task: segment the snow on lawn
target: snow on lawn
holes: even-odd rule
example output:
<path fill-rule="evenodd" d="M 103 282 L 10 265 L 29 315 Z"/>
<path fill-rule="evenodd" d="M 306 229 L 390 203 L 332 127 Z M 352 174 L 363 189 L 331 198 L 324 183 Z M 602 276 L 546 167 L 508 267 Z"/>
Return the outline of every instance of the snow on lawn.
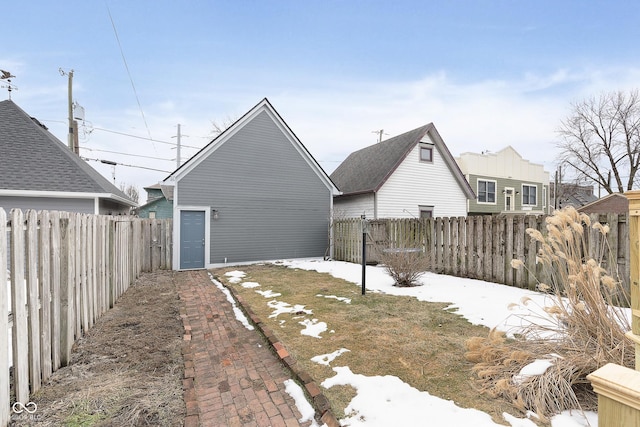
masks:
<path fill-rule="evenodd" d="M 256 290 L 255 292 L 261 295 L 266 298 L 274 298 L 282 295 L 281 293 L 273 292 L 273 290 L 262 291 Z"/>
<path fill-rule="evenodd" d="M 388 294 L 413 296 L 422 301 L 451 303 L 447 309 L 461 315 L 472 323 L 499 329 L 510 335 L 517 333 L 532 322 L 551 321 L 544 311 L 544 307 L 551 302 L 544 294 L 483 281 L 426 273 L 420 279 L 422 286 L 407 288 L 393 287 L 393 281 L 381 267 L 366 266 L 366 290 Z M 353 426 L 424 425 L 426 421 L 432 426 L 470 425 L 481 426 L 498 426 L 489 415 L 481 411 L 459 407 L 452 401 L 442 399 L 416 389 L 392 376 L 379 376 L 369 377 L 352 372 L 347 366 L 333 368 L 337 375 L 323 381 L 321 385 L 327 389 L 335 385 L 349 385 L 357 389 L 357 394 L 345 409 L 346 418 L 341 421 L 342 425 Z M 362 269 L 360 265 L 345 262 L 314 260 L 289 260 L 276 263 L 290 267 L 327 273 L 361 286 Z M 553 427 L 569 427 L 598 426 L 597 414 L 593 412 L 566 411 L 553 417 L 551 423 Z M 547 360 L 536 361 L 519 375 L 533 375 L 547 368 L 555 355 L 550 355 Z M 505 413 L 502 417 L 513 427 L 535 427 L 533 421 L 515 417 Z M 318 363 L 328 364 L 348 349 L 342 349 L 326 355 L 315 356 L 312 360 Z"/>
<path fill-rule="evenodd" d="M 349 304 L 351 303 L 351 299 L 350 298 L 334 296 L 335 295 L 326 295 L 318 294 L 315 296 L 331 299 L 335 299 L 344 303 Z"/>
<path fill-rule="evenodd" d="M 300 334 L 310 336 L 317 338 L 323 338 L 319 335 L 323 332 L 327 331 L 327 324 L 324 322 L 318 322 L 318 319 L 314 319 L 310 320 L 306 319 L 298 323 L 306 327 L 302 330 Z"/>

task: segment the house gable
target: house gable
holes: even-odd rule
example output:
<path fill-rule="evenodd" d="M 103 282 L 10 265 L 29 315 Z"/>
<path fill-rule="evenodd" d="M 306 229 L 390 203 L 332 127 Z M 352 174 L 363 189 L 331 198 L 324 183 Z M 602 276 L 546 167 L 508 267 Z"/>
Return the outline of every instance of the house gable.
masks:
<path fill-rule="evenodd" d="M 272 107 L 265 99 L 166 179 L 163 184 L 173 184 L 174 218 L 179 219 L 182 212 L 189 210 L 205 212 L 207 227 L 205 231 L 206 265 L 215 265 L 277 259 L 288 257 L 320 257 L 327 253 L 329 243 L 328 234 L 333 194 L 338 191 L 329 178 Z M 174 251 L 174 257 L 180 255 L 180 251 Z M 181 227 L 174 227 L 178 234 Z"/>
<path fill-rule="evenodd" d="M 466 215 L 466 199 L 473 199 L 475 195 L 435 127 L 431 122 L 429 124 L 357 151 L 348 156 L 331 176 L 344 194 L 335 198 L 336 211 L 343 210 L 351 212 L 359 208 L 366 208 L 374 218 L 393 216 L 397 217 L 416 216 L 420 215 L 420 205 L 438 215 Z M 372 198 L 355 198 L 356 195 L 373 194 Z M 429 155 L 425 158 L 420 151 L 424 148 Z"/>
<path fill-rule="evenodd" d="M 433 145 L 433 162 L 425 162 L 420 160 L 420 145 L 418 144 L 410 152 L 377 192 L 376 199 L 376 214 L 378 218 L 389 217 L 399 218 L 406 217 L 420 217 L 420 209 L 430 210 L 432 216 L 438 217 L 466 216 L 467 198 L 445 162 L 443 154 L 438 147 Z"/>
<path fill-rule="evenodd" d="M 474 194 L 436 129 L 434 125 L 431 123 L 397 136 L 351 153 L 330 176 L 344 195 L 352 195 L 378 191 L 380 188 L 418 143 L 422 141 L 436 146 L 440 152 L 442 158 L 462 190 L 468 197 L 473 198 Z"/>

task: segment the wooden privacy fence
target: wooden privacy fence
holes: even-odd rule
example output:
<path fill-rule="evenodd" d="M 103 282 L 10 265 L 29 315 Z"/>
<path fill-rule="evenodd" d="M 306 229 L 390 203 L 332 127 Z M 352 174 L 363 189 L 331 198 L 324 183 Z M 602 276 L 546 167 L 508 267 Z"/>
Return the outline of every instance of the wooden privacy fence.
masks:
<path fill-rule="evenodd" d="M 530 238 L 525 229 L 532 228 L 546 235 L 545 216 L 527 215 L 498 215 L 494 216 L 478 216 L 411 219 L 384 219 L 368 221 L 367 246 L 367 263 L 374 264 L 380 262 L 382 250 L 392 248 L 421 248 L 428 257 L 428 271 L 461 277 L 478 279 L 523 288 L 534 289 L 537 283 L 546 279 L 542 264 L 536 263 L 539 244 Z M 628 290 L 629 264 L 629 233 L 626 215 L 610 214 L 605 215 L 591 214 L 591 224 L 597 222 L 610 224 L 610 232 L 606 235 L 607 243 L 611 250 L 605 259 L 605 267 L 616 264 L 619 275 Z M 362 263 L 362 220 L 358 218 L 336 220 L 333 224 L 333 257 L 337 260 L 358 263 Z M 604 237 L 590 226 L 585 232 L 589 252 L 587 256 L 597 259 L 602 255 Z M 522 261 L 527 269 L 512 269 L 511 262 L 514 258 Z"/>
<path fill-rule="evenodd" d="M 122 216 L 104 216 L 58 212 L 12 210 L 8 219 L 6 212 L 0 208 L 0 284 L 8 283 L 10 292 L 0 290 L 0 427 L 8 424 L 12 410 L 11 387 L 15 393 L 14 401 L 26 405 L 30 397 L 52 373 L 69 362 L 72 345 L 83 333 L 93 326 L 98 317 L 111 308 L 119 297 L 142 272 L 171 268 L 172 234 L 172 220 L 153 220 Z M 7 346 L 10 341 L 12 350 Z"/>

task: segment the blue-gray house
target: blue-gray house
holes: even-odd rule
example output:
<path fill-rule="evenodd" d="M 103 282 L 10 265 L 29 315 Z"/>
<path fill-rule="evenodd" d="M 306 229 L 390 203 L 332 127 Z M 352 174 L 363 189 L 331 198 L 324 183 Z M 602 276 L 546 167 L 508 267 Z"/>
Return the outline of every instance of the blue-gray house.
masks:
<path fill-rule="evenodd" d="M 138 216 L 142 218 L 161 219 L 173 218 L 173 200 L 172 187 L 161 186 L 160 184 L 155 184 L 144 188 L 147 193 L 147 202 L 138 209 Z"/>
<path fill-rule="evenodd" d="M 163 181 L 161 185 L 173 187 L 174 248 L 173 263 L 176 269 L 194 269 L 288 258 L 321 257 L 330 253 L 330 222 L 333 196 L 339 192 L 329 177 L 269 102 L 265 98 Z"/>

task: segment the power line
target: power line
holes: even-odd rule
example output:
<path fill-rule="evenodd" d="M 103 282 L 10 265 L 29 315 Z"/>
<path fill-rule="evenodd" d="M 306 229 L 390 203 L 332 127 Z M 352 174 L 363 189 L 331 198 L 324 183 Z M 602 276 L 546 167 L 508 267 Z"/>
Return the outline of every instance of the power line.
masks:
<path fill-rule="evenodd" d="M 136 88 L 123 51 L 118 34 L 114 21 L 111 14 L 110 9 L 106 0 L 105 3 L 108 13 L 114 32 L 121 55 L 135 96 L 144 123 L 149 136 L 149 139 L 153 141 L 150 130 L 139 99 Z M 154 151 L 156 148 L 154 144 Z"/>
<path fill-rule="evenodd" d="M 107 153 L 123 155 L 127 156 L 144 158 L 157 160 L 168 161 L 173 161 L 176 159 L 169 159 L 156 157 L 133 154 L 126 153 L 100 149 L 85 147 L 79 147 L 82 149 L 93 151 L 103 152 Z"/>
<path fill-rule="evenodd" d="M 140 166 L 126 164 L 100 159 L 81 157 L 83 160 L 88 161 L 95 161 L 114 166 L 116 165 L 128 167 L 144 169 L 161 172 L 167 173 L 171 173 L 171 171 L 164 170 Z"/>
<path fill-rule="evenodd" d="M 140 136 L 126 133 L 118 131 L 110 130 L 102 128 L 95 127 L 92 129 L 96 130 L 103 131 L 129 137 L 146 140 L 163 144 L 170 145 L 174 147 L 177 145 L 176 143 L 168 142 L 150 138 Z M 192 146 L 181 144 L 181 147 L 188 148 L 200 149 L 203 147 Z"/>

